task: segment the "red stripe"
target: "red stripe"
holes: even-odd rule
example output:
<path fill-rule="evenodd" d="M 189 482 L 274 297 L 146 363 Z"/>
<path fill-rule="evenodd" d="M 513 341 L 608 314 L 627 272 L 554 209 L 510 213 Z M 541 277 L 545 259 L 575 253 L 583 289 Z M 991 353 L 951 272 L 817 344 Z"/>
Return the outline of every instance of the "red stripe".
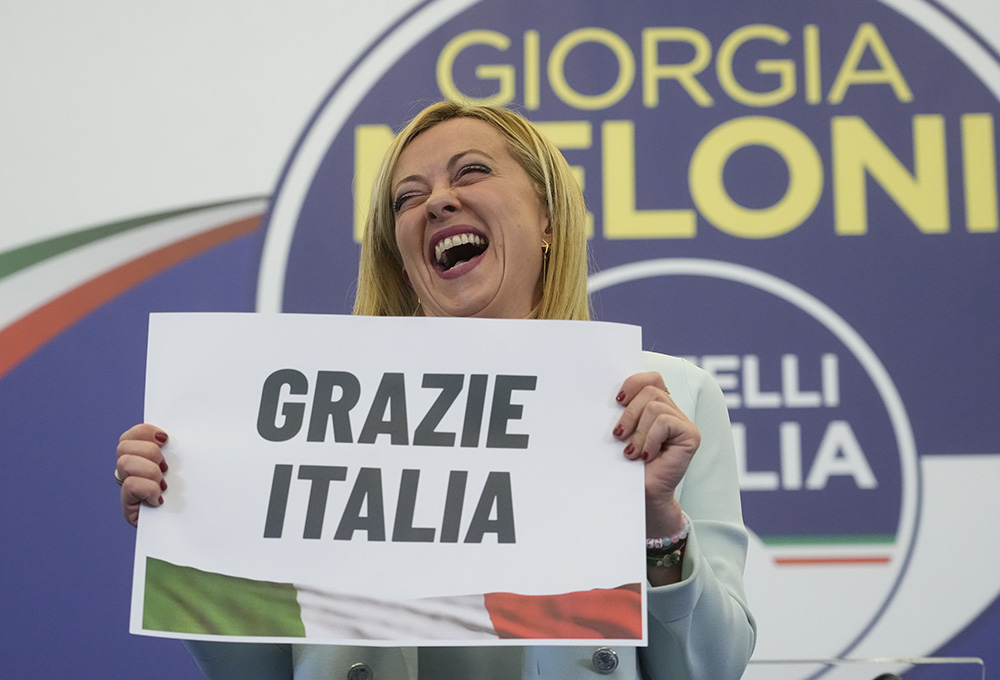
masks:
<path fill-rule="evenodd" d="M 485 604 L 495 630 L 501 639 L 620 639 L 641 640 L 644 615 L 641 604 L 641 590 L 639 584 L 632 584 L 613 589 L 597 590 L 542 596 L 530 596 L 511 593 L 489 593 L 485 595 Z"/>
<path fill-rule="evenodd" d="M 187 259 L 251 232 L 259 227 L 262 216 L 258 215 L 220 226 L 169 245 L 140 257 L 96 277 L 41 306 L 0 331 L 0 379 L 47 342 L 95 309 L 130 289 Z"/>
<path fill-rule="evenodd" d="M 782 566 L 793 565 L 835 565 L 852 564 L 887 564 L 891 562 L 891 558 L 884 556 L 876 556 L 874 557 L 825 557 L 803 558 L 775 558 L 775 563 Z"/>

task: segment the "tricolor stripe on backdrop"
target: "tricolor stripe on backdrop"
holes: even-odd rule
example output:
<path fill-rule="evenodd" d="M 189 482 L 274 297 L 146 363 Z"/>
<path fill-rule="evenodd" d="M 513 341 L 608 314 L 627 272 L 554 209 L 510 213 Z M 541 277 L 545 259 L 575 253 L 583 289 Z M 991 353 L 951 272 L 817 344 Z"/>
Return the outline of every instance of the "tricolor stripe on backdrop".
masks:
<path fill-rule="evenodd" d="M 322 591 L 296 584 L 259 581 L 207 572 L 147 557 L 143 611 L 143 630 L 207 635 L 336 640 L 471 640 L 522 639 L 527 640 L 572 639 L 641 640 L 643 615 L 640 585 L 634 584 L 613 588 L 540 596 L 500 593 L 405 600 L 384 600 L 345 593 Z"/>
<path fill-rule="evenodd" d="M 842 536 L 812 536 L 760 537 L 777 566 L 788 567 L 831 566 L 831 565 L 882 566 L 891 564 L 896 537 L 892 535 L 844 535 Z"/>
<path fill-rule="evenodd" d="M 130 289 L 184 261 L 251 232 L 259 227 L 267 199 L 253 198 L 177 210 L 91 228 L 17 248 L 0 254 L 0 370 L 0 379 L 50 340 L 102 305 Z"/>

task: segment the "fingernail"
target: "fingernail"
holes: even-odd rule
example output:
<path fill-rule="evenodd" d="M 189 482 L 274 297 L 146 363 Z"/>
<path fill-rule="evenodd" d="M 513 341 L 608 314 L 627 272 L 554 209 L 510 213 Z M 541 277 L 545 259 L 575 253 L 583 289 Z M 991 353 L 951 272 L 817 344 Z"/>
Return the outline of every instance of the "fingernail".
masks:
<path fill-rule="evenodd" d="M 166 461 L 162 461 L 159 465 L 160 468 L 162 473 L 166 473 L 169 469 L 167 464 Z"/>
<path fill-rule="evenodd" d="M 624 391 L 620 391 L 616 397 L 616 401 L 621 402 L 625 399 L 625 395 Z"/>
<path fill-rule="evenodd" d="M 165 480 L 161 479 L 160 485 L 161 491 L 166 491 L 168 486 Z"/>
<path fill-rule="evenodd" d="M 154 436 L 157 441 L 161 443 L 166 443 L 168 436 L 167 434 L 161 431 L 157 431 Z"/>
<path fill-rule="evenodd" d="M 162 494 L 161 496 L 159 496 L 157 505 L 162 505 L 164 501 Z"/>
<path fill-rule="evenodd" d="M 642 454 L 642 460 L 648 460 L 649 456 L 649 453 L 644 451 Z"/>
<path fill-rule="evenodd" d="M 615 428 L 613 432 L 614 437 L 619 437 L 623 434 L 624 428 L 622 424 L 618 424 Z"/>
<path fill-rule="evenodd" d="M 624 451 L 624 455 L 627 457 L 631 456 L 634 451 L 634 445 L 633 443 L 629 443 L 626 447 Z"/>

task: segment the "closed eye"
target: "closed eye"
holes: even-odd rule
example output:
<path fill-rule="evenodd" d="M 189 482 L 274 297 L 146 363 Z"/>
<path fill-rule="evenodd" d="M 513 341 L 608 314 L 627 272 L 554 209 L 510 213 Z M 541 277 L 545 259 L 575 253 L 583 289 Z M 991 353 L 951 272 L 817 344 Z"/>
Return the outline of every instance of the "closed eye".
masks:
<path fill-rule="evenodd" d="M 456 173 L 456 178 L 459 179 L 467 176 L 471 174 L 492 174 L 492 169 L 488 166 L 481 163 L 470 163 L 460 167 Z"/>
<path fill-rule="evenodd" d="M 396 215 L 402 210 L 409 199 L 413 198 L 420 193 L 416 191 L 408 191 L 397 196 L 393 203 L 393 210 Z"/>

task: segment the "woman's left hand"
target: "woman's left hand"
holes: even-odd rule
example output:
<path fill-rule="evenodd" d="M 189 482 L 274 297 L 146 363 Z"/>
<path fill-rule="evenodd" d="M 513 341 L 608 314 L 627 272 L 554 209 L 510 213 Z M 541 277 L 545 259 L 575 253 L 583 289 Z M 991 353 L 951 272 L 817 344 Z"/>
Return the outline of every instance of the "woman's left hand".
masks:
<path fill-rule="evenodd" d="M 675 492 L 700 444 L 701 436 L 696 426 L 675 404 L 659 372 L 633 374 L 623 384 L 617 398 L 625 409 L 613 431 L 615 437 L 626 443 L 624 454 L 629 459 L 644 461 L 647 526 L 647 536 L 654 537 L 668 536 L 678 531 L 683 525 L 680 506 L 675 496 Z"/>

